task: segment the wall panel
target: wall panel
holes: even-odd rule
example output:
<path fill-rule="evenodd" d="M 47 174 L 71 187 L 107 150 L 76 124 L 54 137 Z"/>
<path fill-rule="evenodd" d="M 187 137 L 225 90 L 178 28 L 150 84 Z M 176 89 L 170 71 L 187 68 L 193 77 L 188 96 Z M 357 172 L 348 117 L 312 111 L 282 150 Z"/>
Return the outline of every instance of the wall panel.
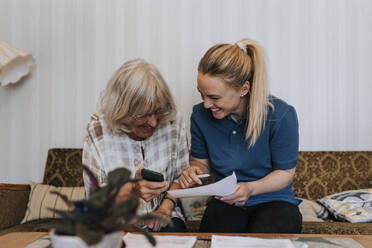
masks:
<path fill-rule="evenodd" d="M 265 49 L 269 73 L 271 91 L 297 108 L 300 124 L 300 150 L 372 150 L 372 101 L 370 95 L 372 91 L 372 28 L 372 2 L 367 0 L 285 0 L 281 1 L 205 0 L 158 1 L 144 0 L 133 1 L 125 0 L 102 1 L 96 0 L 0 0 L 0 39 L 32 53 L 36 59 L 37 65 L 35 73 L 18 84 L 0 88 L 0 182 L 26 183 L 30 180 L 41 181 L 48 147 L 81 147 L 86 124 L 91 113 L 95 111 L 99 94 L 114 71 L 126 60 L 141 57 L 157 65 L 169 84 L 180 109 L 188 122 L 192 106 L 200 101 L 196 86 L 196 68 L 201 57 L 208 48 L 218 42 L 234 42 L 244 37 L 250 37 L 260 42 Z"/>

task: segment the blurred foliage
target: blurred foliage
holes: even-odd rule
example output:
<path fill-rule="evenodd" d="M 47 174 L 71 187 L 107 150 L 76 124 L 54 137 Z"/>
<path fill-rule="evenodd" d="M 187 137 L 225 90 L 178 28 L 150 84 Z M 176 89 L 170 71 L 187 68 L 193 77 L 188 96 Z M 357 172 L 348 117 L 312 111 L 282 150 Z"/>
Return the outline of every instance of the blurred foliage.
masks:
<path fill-rule="evenodd" d="M 105 234 L 120 231 L 135 231 L 143 233 L 151 244 L 155 247 L 156 241 L 146 229 L 140 228 L 135 224 L 143 223 L 145 220 L 157 219 L 165 223 L 170 221 L 163 216 L 152 213 L 140 216 L 136 214 L 139 204 L 139 193 L 135 179 L 130 179 L 130 171 L 125 168 L 119 168 L 109 172 L 106 185 L 102 187 L 99 185 L 98 181 L 88 167 L 83 167 L 91 182 L 91 193 L 89 198 L 80 201 L 72 202 L 68 200 L 67 196 L 55 191 L 53 193 L 58 195 L 68 205 L 71 210 L 67 211 L 62 211 L 53 209 L 49 209 L 62 217 L 62 222 L 53 226 L 57 235 L 73 235 L 78 236 L 89 245 L 93 245 L 101 241 Z M 133 183 L 129 198 L 119 202 L 116 199 L 121 187 L 128 183 Z"/>

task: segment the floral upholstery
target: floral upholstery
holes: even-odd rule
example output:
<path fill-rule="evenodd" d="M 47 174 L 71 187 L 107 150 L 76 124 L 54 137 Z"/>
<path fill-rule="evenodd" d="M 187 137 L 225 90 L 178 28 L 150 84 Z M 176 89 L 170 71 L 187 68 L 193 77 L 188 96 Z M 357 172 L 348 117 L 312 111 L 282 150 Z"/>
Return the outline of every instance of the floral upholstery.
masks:
<path fill-rule="evenodd" d="M 367 188 L 372 187 L 372 151 L 325 152 L 302 152 L 299 152 L 299 159 L 297 165 L 293 188 L 297 197 L 315 200 L 328 195 L 348 190 Z M 81 163 L 82 155 L 82 149 L 65 149 L 55 148 L 49 150 L 45 171 L 43 183 L 58 186 L 72 187 L 73 186 L 83 186 L 82 169 Z"/>
<path fill-rule="evenodd" d="M 4 189 L 0 188 L 0 210 L 1 208 L 0 215 L 0 236 L 1 234 L 1 229 L 16 225 L 20 223 L 24 216 L 26 209 L 30 191 L 29 190 L 18 190 L 16 191 L 8 189 Z"/>
<path fill-rule="evenodd" d="M 58 187 L 71 187 L 84 186 L 82 172 L 83 174 L 82 165 L 82 149 L 74 148 L 67 149 L 65 148 L 55 148 L 49 150 L 44 175 L 43 184 L 47 184 L 52 185 Z"/>
<path fill-rule="evenodd" d="M 350 151 L 348 152 L 300 152 L 293 187 L 296 197 L 314 200 L 325 196 L 343 191 L 356 189 L 369 188 L 372 186 L 372 151 Z M 82 149 L 71 149 L 55 148 L 49 150 L 46 165 L 43 183 L 57 186 L 83 186 L 81 159 L 82 157 Z M 323 222 L 303 222 L 303 233 L 322 233 L 345 234 L 372 234 L 372 223 Z M 14 192 L 2 190 L 0 186 L 0 195 L 1 199 L 12 199 L 9 201 L 3 201 L 2 209 L 14 209 L 13 202 L 26 201 L 24 204 L 20 204 L 23 210 L 27 204 L 27 200 L 28 192 Z M 46 231 L 45 226 L 45 221 L 36 221 L 10 227 L 11 228 L 0 230 L 1 235 L 13 231 Z M 200 221 L 196 220 L 192 220 L 187 223 L 187 231 L 198 231 Z M 0 229 L 1 229 L 14 222 L 5 219 L 0 216 Z M 194 204 L 197 209 L 203 208 L 204 206 Z M 20 213 L 17 220 L 22 218 Z M 20 197 L 15 197 L 16 193 Z"/>
<path fill-rule="evenodd" d="M 316 222 L 310 221 L 312 222 L 303 222 L 302 229 L 302 233 L 311 234 L 333 234 L 354 235 L 371 235 L 372 233 L 372 223 L 353 223 L 336 221 L 334 222 Z"/>
<path fill-rule="evenodd" d="M 293 188 L 294 192 L 297 197 L 314 200 L 333 194 L 348 190 L 363 189 L 372 187 L 372 152 L 368 151 L 357 151 L 353 152 L 349 151 L 347 152 L 300 152 L 296 170 Z"/>

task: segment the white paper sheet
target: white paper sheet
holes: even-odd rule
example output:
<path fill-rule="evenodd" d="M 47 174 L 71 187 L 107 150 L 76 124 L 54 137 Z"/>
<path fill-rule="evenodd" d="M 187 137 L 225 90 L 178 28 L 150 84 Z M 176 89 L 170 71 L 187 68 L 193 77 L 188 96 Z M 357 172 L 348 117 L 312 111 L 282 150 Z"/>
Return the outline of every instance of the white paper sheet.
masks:
<path fill-rule="evenodd" d="M 235 172 L 233 172 L 233 174 L 215 183 L 203 186 L 191 188 L 189 189 L 185 189 L 171 190 L 167 192 L 176 198 L 190 197 L 203 196 L 214 196 L 212 195 L 220 196 L 224 196 L 232 194 L 236 191 L 237 178 L 236 177 Z"/>
<path fill-rule="evenodd" d="M 295 247 L 289 239 L 276 239 L 248 237 L 228 236 L 226 236 L 212 235 L 211 246 L 211 248 L 224 248 L 228 247 L 241 248 L 248 248 L 252 247 L 257 248 L 270 248 L 274 247 L 287 248 L 295 248 Z"/>
<path fill-rule="evenodd" d="M 192 248 L 194 244 L 196 241 L 196 236 L 171 236 L 157 235 L 153 235 L 157 242 L 156 246 L 154 247 L 159 248 Z M 138 247 L 145 248 L 154 248 L 142 234 L 137 234 L 127 233 L 123 238 L 127 248 L 134 248 Z"/>

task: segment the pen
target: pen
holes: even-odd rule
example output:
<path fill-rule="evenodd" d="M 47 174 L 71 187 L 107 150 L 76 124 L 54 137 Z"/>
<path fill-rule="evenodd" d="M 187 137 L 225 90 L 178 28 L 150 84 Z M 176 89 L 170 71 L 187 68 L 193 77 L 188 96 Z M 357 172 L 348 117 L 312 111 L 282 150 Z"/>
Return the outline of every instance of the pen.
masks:
<path fill-rule="evenodd" d="M 205 178 L 210 177 L 210 174 L 201 174 L 196 176 L 201 179 Z M 174 181 L 174 182 L 179 183 L 178 179 L 177 179 L 175 180 Z"/>
<path fill-rule="evenodd" d="M 201 174 L 196 176 L 199 178 L 205 178 L 210 176 L 210 174 Z"/>

